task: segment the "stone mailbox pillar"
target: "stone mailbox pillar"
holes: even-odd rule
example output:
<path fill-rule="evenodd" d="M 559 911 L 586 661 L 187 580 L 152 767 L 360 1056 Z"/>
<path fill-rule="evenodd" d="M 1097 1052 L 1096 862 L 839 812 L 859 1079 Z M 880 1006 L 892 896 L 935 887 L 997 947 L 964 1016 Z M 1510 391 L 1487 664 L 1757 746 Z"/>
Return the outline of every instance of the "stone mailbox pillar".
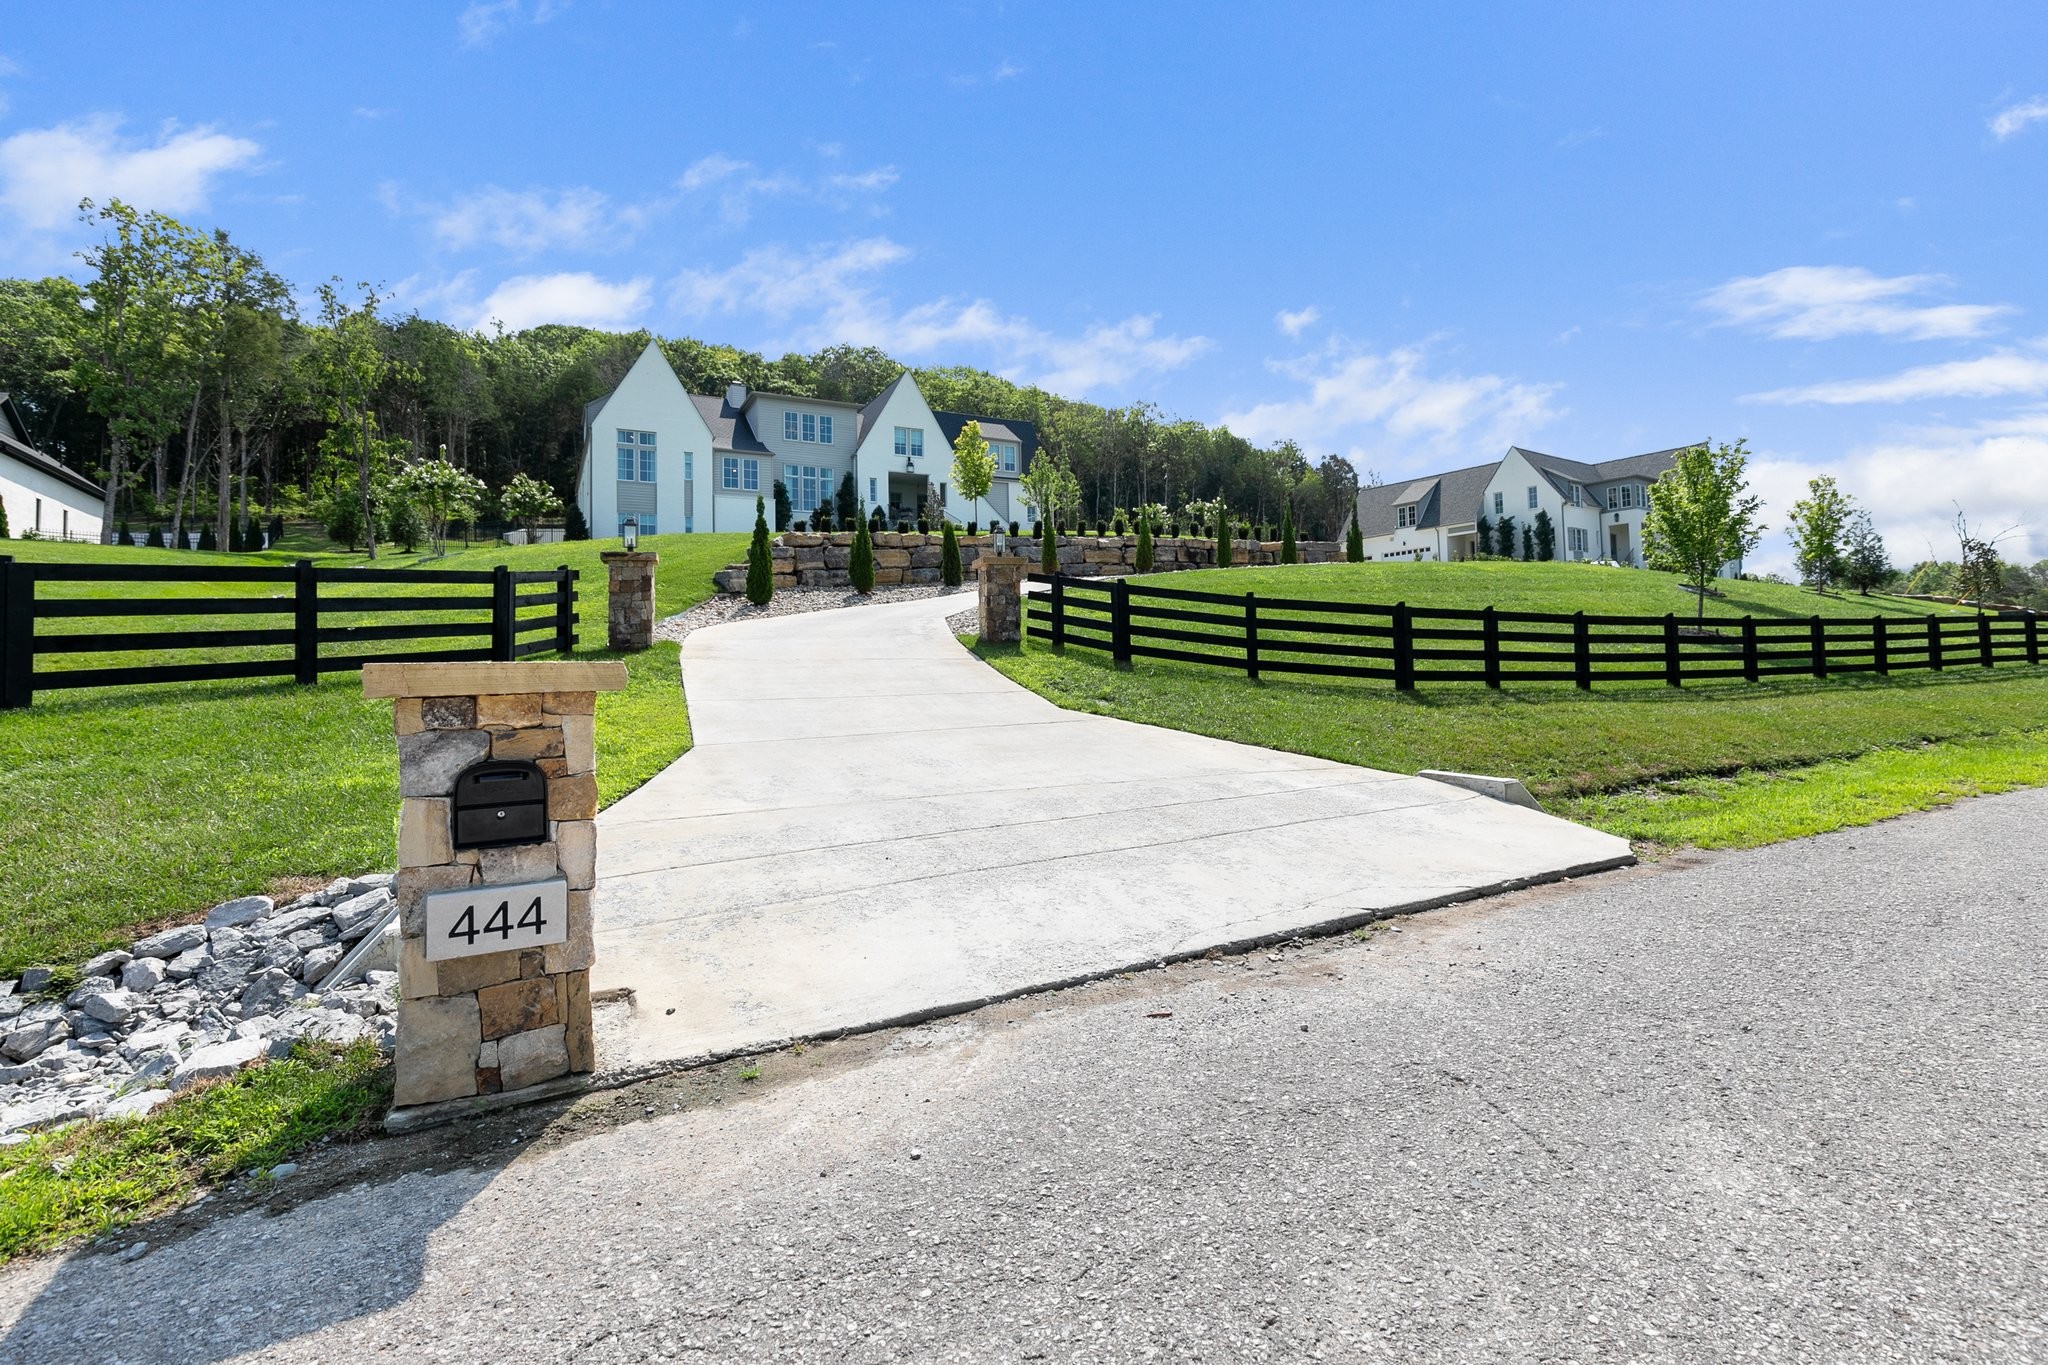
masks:
<path fill-rule="evenodd" d="M 1027 557 L 984 553 L 977 557 L 976 568 L 978 577 L 979 637 L 983 643 L 1016 643 L 1020 641 L 1022 588 L 1025 575 L 1035 561 Z"/>
<path fill-rule="evenodd" d="M 650 552 L 609 551 L 599 554 L 609 572 L 608 595 L 609 607 L 608 630 L 609 648 L 616 651 L 643 650 L 651 647 L 654 618 L 654 577 L 658 556 Z"/>
<path fill-rule="evenodd" d="M 625 687 L 625 667 L 619 662 L 368 664 L 363 670 L 365 696 L 394 699 L 401 806 L 396 894 L 401 927 L 394 1128 L 407 1126 L 414 1107 L 524 1091 L 595 1067 L 588 979 L 593 957 L 591 900 L 596 864 L 595 695 Z M 533 767 L 545 776 L 545 821 L 527 821 L 534 841 L 500 846 L 456 847 L 493 828 L 489 809 L 456 818 L 472 791 L 489 791 L 473 777 L 458 800 L 458 778 L 485 762 L 527 776 L 505 788 L 530 793 Z"/>

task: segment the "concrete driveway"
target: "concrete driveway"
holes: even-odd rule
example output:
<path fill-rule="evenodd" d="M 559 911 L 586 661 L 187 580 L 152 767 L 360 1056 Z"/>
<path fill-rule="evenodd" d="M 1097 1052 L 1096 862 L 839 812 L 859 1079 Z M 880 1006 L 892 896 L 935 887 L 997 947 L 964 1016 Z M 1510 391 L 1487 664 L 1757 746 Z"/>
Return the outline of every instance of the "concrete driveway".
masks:
<path fill-rule="evenodd" d="M 1062 710 L 989 669 L 951 638 L 944 619 L 973 601 L 962 595 L 720 625 L 690 635 L 682 659 L 696 747 L 602 817 L 594 988 L 632 987 L 630 1027 L 607 1031 L 606 1067 L 685 1058 L 938 1014 L 1134 966 L 1628 863 L 1624 840 L 1430 781 Z"/>

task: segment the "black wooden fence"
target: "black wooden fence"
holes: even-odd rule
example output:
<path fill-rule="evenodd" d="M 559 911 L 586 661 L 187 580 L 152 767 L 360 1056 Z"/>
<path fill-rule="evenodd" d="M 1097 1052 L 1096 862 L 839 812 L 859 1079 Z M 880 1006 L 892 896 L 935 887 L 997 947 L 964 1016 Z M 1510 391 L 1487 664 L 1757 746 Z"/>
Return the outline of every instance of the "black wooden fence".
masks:
<path fill-rule="evenodd" d="M 302 559 L 292 566 L 245 567 L 34 563 L 0 556 L 0 709 L 30 706 L 37 691 L 209 680 L 285 677 L 310 685 L 323 673 L 352 670 L 370 662 L 509 661 L 548 651 L 574 651 L 576 571 L 566 566 L 544 571 L 329 568 Z M 37 622 L 211 616 L 285 619 L 238 628 L 131 630 L 92 628 L 37 632 Z M 61 656 L 264 649 L 264 657 L 202 662 L 152 661 L 108 667 L 38 668 L 41 659 Z M 215 596 L 114 595 L 100 596 L 37 595 L 38 584 L 216 585 L 257 592 Z M 419 642 L 462 642 L 448 648 L 363 650 L 361 646 Z M 423 612 L 456 619 L 382 621 L 376 617 Z M 457 587 L 485 587 L 482 593 L 450 592 Z M 394 594 L 392 587 L 418 588 L 414 595 Z"/>
<path fill-rule="evenodd" d="M 1108 652 L 1120 665 L 1144 657 L 1231 668 L 1255 679 L 1266 673 L 1382 679 L 1405 691 L 1422 682 L 1568 682 L 1589 690 L 1597 680 L 1661 681 L 1675 688 L 1690 680 L 1832 675 L 2041 663 L 2037 614 L 1708 619 L 1697 625 L 1691 617 L 1560 614 L 1359 604 L 1172 589 L 1112 579 L 1031 574 L 1050 590 L 1026 597 L 1025 626 L 1032 639 Z"/>

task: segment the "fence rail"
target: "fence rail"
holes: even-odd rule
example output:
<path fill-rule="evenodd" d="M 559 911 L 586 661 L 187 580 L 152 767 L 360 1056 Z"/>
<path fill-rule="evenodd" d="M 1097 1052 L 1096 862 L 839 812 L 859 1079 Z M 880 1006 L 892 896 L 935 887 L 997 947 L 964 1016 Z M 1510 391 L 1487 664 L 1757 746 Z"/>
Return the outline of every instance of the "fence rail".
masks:
<path fill-rule="evenodd" d="M 544 571 L 322 568 L 305 559 L 288 566 L 241 567 L 36 563 L 0 556 L 0 710 L 30 706 L 37 691 L 177 682 L 279 677 L 310 685 L 325 673 L 354 670 L 369 662 L 511 661 L 551 651 L 567 654 L 575 648 L 575 570 L 566 566 Z M 277 592 L 258 596 L 48 596 L 36 591 L 44 584 L 221 586 L 244 589 L 273 585 Z M 231 618 L 227 628 L 37 630 L 37 622 L 82 622 L 148 617 Z M 103 667 L 38 667 L 38 660 L 111 653 L 170 657 Z M 190 662 L 176 659 L 188 650 L 278 650 L 264 657 Z M 454 648 L 361 650 L 363 645 L 452 642 Z M 365 620 L 402 613 L 431 613 L 464 619 L 424 621 Z M 356 591 L 371 588 L 418 588 L 405 595 Z M 239 624 L 250 617 L 283 618 L 278 624 Z M 482 593 L 442 590 L 485 587 Z"/>
<path fill-rule="evenodd" d="M 1048 592 L 1026 596 L 1024 625 L 1030 638 L 1107 652 L 1121 666 L 1143 657 L 1229 668 L 1255 679 L 1269 673 L 1387 680 L 1404 692 L 1423 682 L 1569 682 L 1584 690 L 1601 680 L 1661 681 L 1674 688 L 1694 680 L 1877 673 L 2041 663 L 2039 616 L 2032 612 L 1965 617 L 1909 616 L 1708 619 L 1700 624 L 1679 616 L 1564 614 L 1331 602 L 1135 585 L 1127 580 L 1031 574 Z"/>

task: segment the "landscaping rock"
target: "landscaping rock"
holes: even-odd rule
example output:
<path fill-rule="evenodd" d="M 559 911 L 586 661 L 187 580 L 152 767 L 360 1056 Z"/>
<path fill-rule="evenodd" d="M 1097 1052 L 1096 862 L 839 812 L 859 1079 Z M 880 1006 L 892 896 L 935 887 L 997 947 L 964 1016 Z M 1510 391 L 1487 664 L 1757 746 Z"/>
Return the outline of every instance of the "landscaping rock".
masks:
<path fill-rule="evenodd" d="M 166 978 L 166 964 L 162 959 L 155 957 L 136 957 L 122 969 L 120 980 L 124 989 L 145 995 L 155 990 Z"/>
<path fill-rule="evenodd" d="M 301 998 L 307 993 L 306 988 L 289 973 L 281 968 L 267 968 L 256 976 L 247 986 L 239 1002 L 244 1015 L 260 1012 L 272 1012 L 277 1005 L 289 1003 Z"/>
<path fill-rule="evenodd" d="M 81 975 L 88 979 L 98 977 L 119 978 L 122 969 L 132 960 L 132 954 L 123 950 L 111 950 L 88 959 L 81 967 Z"/>
<path fill-rule="evenodd" d="M 453 787 L 456 776 L 463 770 L 488 756 L 491 740 L 487 731 L 465 730 L 425 730 L 398 738 L 401 797 L 445 797 Z"/>
<path fill-rule="evenodd" d="M 80 993 L 74 993 L 74 999 L 83 992 L 85 998 L 75 1006 L 92 1019 L 107 1025 L 121 1025 L 129 1023 L 135 1016 L 140 1002 L 132 993 L 116 985 L 82 987 Z"/>
<path fill-rule="evenodd" d="M 107 1119 L 126 1118 L 142 1118 L 173 1098 L 173 1093 L 166 1089 L 146 1089 L 120 1096 L 109 1102 L 100 1116 Z"/>
<path fill-rule="evenodd" d="M 262 1056 L 267 1049 L 262 1038 L 244 1038 L 224 1041 L 198 1049 L 179 1066 L 173 1077 L 172 1089 L 182 1090 L 199 1081 L 233 1075 Z"/>
<path fill-rule="evenodd" d="M 342 958 L 346 950 L 341 944 L 332 944 L 315 948 L 304 956 L 299 971 L 300 980 L 309 986 L 318 986 Z"/>
<path fill-rule="evenodd" d="M 19 1027 L 0 1040 L 0 1054 L 17 1061 L 28 1061 L 38 1057 L 51 1047 L 70 1038 L 72 1033 L 71 1026 L 60 1017 Z"/>
<path fill-rule="evenodd" d="M 388 888 L 379 888 L 364 893 L 335 906 L 332 913 L 334 926 L 340 938 L 345 941 L 353 941 L 361 936 L 392 906 L 393 898 Z"/>
<path fill-rule="evenodd" d="M 134 1061 L 154 1052 L 162 1051 L 182 1054 L 192 1033 L 190 1026 L 180 1022 L 168 1022 L 132 1033 L 119 1047 L 122 1055 Z"/>
<path fill-rule="evenodd" d="M 292 907 L 261 923 L 260 928 L 266 933 L 281 937 L 288 937 L 319 925 L 329 917 L 328 907 L 315 903 L 299 906 Z"/>
<path fill-rule="evenodd" d="M 276 908 L 273 899 L 262 895 L 252 895 L 221 903 L 210 910 L 205 918 L 205 925 L 209 930 L 225 927 L 239 927 L 255 923 Z"/>
<path fill-rule="evenodd" d="M 184 951 L 167 963 L 166 976 L 173 980 L 187 980 L 196 976 L 212 963 L 213 957 L 209 949 L 202 945 Z"/>
<path fill-rule="evenodd" d="M 171 928 L 134 943 L 132 951 L 137 958 L 172 959 L 190 949 L 206 944 L 208 938 L 206 926 L 202 924 L 191 924 Z"/>
<path fill-rule="evenodd" d="M 53 970 L 47 967 L 31 967 L 24 970 L 19 979 L 19 988 L 23 993 L 32 994 L 39 993 L 47 988 L 54 975 Z"/>

